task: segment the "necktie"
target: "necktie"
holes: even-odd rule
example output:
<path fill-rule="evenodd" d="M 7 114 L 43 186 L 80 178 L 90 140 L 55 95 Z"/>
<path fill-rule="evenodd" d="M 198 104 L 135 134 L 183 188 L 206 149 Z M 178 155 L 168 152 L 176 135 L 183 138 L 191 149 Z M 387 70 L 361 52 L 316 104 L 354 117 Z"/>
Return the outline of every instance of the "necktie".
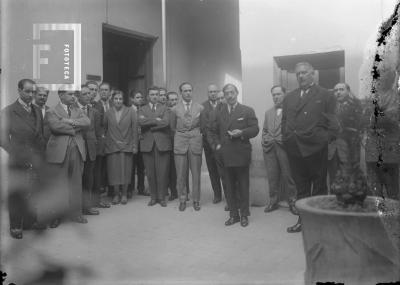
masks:
<path fill-rule="evenodd" d="M 32 109 L 31 111 L 31 105 L 21 104 L 24 109 L 29 113 L 31 113 Z"/>
<path fill-rule="evenodd" d="M 187 113 L 188 111 L 189 113 L 190 108 L 190 104 L 188 103 L 186 103 L 186 109 L 185 107 Z"/>
<path fill-rule="evenodd" d="M 88 113 L 87 106 L 83 106 L 82 108 L 83 112 L 87 115 Z"/>
<path fill-rule="evenodd" d="M 153 104 L 152 107 L 152 112 L 154 113 L 156 110 L 155 104 Z"/>
<path fill-rule="evenodd" d="M 67 107 L 68 115 L 70 118 L 71 116 L 71 110 L 70 106 Z"/>

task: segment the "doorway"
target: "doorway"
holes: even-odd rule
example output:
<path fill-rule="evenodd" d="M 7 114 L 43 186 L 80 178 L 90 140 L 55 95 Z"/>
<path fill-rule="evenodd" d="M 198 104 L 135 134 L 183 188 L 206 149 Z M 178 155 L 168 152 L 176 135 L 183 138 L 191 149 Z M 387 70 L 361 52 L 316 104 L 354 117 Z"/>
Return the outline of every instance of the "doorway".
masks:
<path fill-rule="evenodd" d="M 142 92 L 145 96 L 147 88 L 151 86 L 153 82 L 153 47 L 157 37 L 150 36 L 135 32 L 122 28 L 106 24 L 103 24 L 103 81 L 110 82 L 111 86 L 124 92 L 124 101 L 129 106 L 129 94 L 132 90 Z"/>
<path fill-rule="evenodd" d="M 300 62 L 308 62 L 315 68 L 315 82 L 324 88 L 331 89 L 339 82 L 344 82 L 345 78 L 345 53 L 343 49 L 335 51 L 307 54 L 302 54 L 282 56 L 278 56 L 274 57 L 274 84 L 279 84 L 285 87 L 289 91 L 296 89 L 298 86 L 296 75 L 294 72 L 295 65 Z"/>

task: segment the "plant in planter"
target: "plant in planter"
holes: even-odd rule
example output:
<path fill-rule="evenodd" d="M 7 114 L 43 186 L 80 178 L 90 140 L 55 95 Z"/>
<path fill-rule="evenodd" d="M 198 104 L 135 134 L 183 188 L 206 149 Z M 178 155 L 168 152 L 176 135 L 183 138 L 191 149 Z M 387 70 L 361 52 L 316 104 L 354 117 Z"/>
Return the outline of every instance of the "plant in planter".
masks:
<path fill-rule="evenodd" d="M 341 282 L 345 284 L 368 285 L 374 285 L 381 282 L 394 282 L 400 280 L 400 253 L 399 248 L 400 236 L 398 236 L 400 229 L 400 205 L 398 201 L 371 196 L 367 196 L 367 180 L 360 173 L 352 176 L 338 175 L 332 186 L 335 195 L 315 196 L 297 201 L 296 206 L 300 214 L 303 226 L 302 234 L 307 266 L 305 274 L 305 280 L 307 285 L 319 282 Z"/>
<path fill-rule="evenodd" d="M 368 187 L 367 180 L 358 166 L 357 168 L 352 170 L 352 175 L 345 175 L 342 171 L 338 171 L 335 179 L 331 186 L 331 188 L 341 206 L 345 208 L 350 207 L 354 205 L 361 207 L 363 206 L 365 198 L 367 197 Z"/>

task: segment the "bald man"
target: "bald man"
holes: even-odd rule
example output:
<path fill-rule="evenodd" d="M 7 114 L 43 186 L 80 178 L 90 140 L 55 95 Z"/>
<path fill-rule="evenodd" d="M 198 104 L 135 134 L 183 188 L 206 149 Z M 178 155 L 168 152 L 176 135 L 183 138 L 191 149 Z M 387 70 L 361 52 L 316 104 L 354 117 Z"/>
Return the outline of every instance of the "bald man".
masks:
<path fill-rule="evenodd" d="M 282 119 L 281 124 L 282 140 L 289 159 L 290 166 L 297 190 L 297 199 L 305 198 L 310 196 L 326 194 L 327 190 L 326 178 L 327 178 L 328 143 L 334 139 L 336 128 L 334 128 L 335 116 L 336 99 L 333 94 L 326 89 L 317 85 L 314 81 L 315 70 L 309 62 L 301 62 L 296 64 L 295 71 L 299 87 L 286 95 L 283 101 L 282 108 Z M 300 232 L 302 228 L 300 216 L 298 222 L 293 226 L 287 228 L 287 232 L 291 233 Z"/>

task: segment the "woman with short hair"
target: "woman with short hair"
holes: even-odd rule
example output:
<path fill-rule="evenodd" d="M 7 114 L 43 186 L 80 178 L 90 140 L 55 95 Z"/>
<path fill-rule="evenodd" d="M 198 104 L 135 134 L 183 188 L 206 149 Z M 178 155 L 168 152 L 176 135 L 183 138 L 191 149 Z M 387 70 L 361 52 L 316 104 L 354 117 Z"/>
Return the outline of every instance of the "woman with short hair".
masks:
<path fill-rule="evenodd" d="M 114 193 L 112 204 L 127 204 L 127 188 L 131 181 L 132 169 L 132 164 L 133 154 L 137 153 L 138 145 L 137 120 L 135 110 L 124 105 L 123 102 L 124 95 L 122 91 L 116 90 L 112 95 L 111 99 L 114 106 L 106 112 L 104 118 L 104 124 L 106 137 L 105 142 L 105 153 L 107 156 L 107 172 L 109 185 L 113 187 Z"/>

